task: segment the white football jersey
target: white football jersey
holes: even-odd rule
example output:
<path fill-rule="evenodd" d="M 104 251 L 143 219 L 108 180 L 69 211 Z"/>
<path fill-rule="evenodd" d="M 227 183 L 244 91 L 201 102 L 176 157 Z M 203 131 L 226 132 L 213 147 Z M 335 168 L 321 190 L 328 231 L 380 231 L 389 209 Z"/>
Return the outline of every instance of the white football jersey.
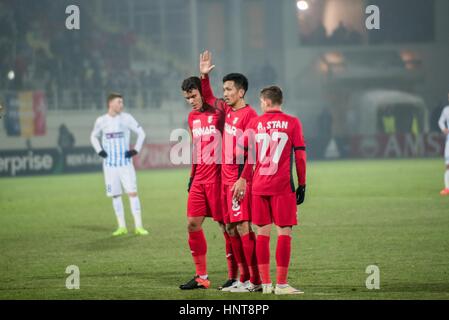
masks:
<path fill-rule="evenodd" d="M 134 148 L 137 152 L 140 152 L 145 138 L 145 133 L 141 126 L 137 122 L 130 114 L 122 112 L 114 117 L 106 114 L 97 118 L 91 136 L 91 142 L 96 152 L 98 153 L 103 149 L 107 154 L 107 158 L 104 159 L 104 166 L 115 167 L 128 165 L 132 163 L 131 159 L 125 157 L 125 152 L 129 151 L 130 141 L 130 129 L 138 135 L 136 144 Z M 98 139 L 101 135 L 101 146 Z"/>

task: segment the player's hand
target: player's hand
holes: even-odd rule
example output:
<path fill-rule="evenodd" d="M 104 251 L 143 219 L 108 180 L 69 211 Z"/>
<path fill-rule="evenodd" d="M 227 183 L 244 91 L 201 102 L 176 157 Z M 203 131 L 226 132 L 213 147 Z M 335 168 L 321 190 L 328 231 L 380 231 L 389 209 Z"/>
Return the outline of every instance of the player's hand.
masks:
<path fill-rule="evenodd" d="M 125 154 L 125 158 L 131 158 L 139 153 L 137 151 L 133 149 L 133 150 L 126 151 Z"/>
<path fill-rule="evenodd" d="M 443 132 L 445 135 L 449 135 L 449 129 L 447 128 L 443 130 Z"/>
<path fill-rule="evenodd" d="M 190 192 L 191 186 L 193 181 L 193 177 L 190 177 L 188 185 L 188 187 L 187 191 Z"/>
<path fill-rule="evenodd" d="M 98 154 L 99 156 L 103 158 L 107 158 L 108 155 L 107 154 L 104 150 L 101 150 Z"/>
<path fill-rule="evenodd" d="M 296 201 L 297 205 L 299 205 L 303 203 L 305 198 L 305 194 L 306 186 L 304 185 L 302 186 L 298 186 L 297 190 L 296 191 Z"/>
<path fill-rule="evenodd" d="M 234 184 L 231 189 L 231 190 L 233 193 L 233 199 L 237 200 L 235 201 L 240 201 L 244 198 L 246 190 L 246 180 L 243 178 L 239 178 Z"/>
<path fill-rule="evenodd" d="M 199 62 L 200 73 L 203 75 L 209 74 L 215 67 L 215 65 L 212 65 L 212 54 L 208 51 L 207 50 L 200 54 L 200 64 Z"/>

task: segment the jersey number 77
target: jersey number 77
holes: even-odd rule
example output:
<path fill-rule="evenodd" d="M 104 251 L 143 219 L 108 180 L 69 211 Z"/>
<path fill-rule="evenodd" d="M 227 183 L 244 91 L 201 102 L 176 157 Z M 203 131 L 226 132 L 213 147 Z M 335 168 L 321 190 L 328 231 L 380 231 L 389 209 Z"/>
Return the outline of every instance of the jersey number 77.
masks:
<path fill-rule="evenodd" d="M 272 160 L 273 163 L 278 164 L 283 150 L 288 140 L 288 135 L 285 133 L 276 131 L 271 134 L 271 136 L 267 133 L 260 133 L 256 134 L 256 141 L 259 145 L 259 151 L 260 149 L 259 158 L 260 162 L 264 164 L 265 157 L 269 146 L 271 151 L 270 158 L 268 161 Z M 274 149 L 274 154 L 272 151 Z"/>

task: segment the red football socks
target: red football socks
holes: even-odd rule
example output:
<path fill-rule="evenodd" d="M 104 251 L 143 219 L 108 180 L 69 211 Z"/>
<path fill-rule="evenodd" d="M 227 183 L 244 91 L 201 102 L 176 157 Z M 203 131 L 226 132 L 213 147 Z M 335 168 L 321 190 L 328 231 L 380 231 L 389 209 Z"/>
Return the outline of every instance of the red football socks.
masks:
<path fill-rule="evenodd" d="M 287 277 L 291 254 L 291 237 L 286 235 L 279 235 L 278 238 L 276 252 L 277 276 L 277 284 L 287 284 Z"/>
<path fill-rule="evenodd" d="M 248 267 L 250 274 L 250 282 L 257 285 L 261 283 L 260 277 L 258 269 L 255 248 L 255 236 L 253 232 L 241 236 L 242 245 L 245 257 Z"/>
<path fill-rule="evenodd" d="M 232 250 L 232 246 L 231 239 L 228 233 L 224 231 L 225 243 L 226 255 L 228 267 L 228 279 L 237 279 L 238 269 L 237 261 L 236 260 Z"/>
<path fill-rule="evenodd" d="M 195 264 L 196 270 L 197 275 L 207 275 L 207 265 L 206 261 L 207 245 L 206 239 L 202 229 L 198 231 L 189 232 L 189 238 L 188 240 L 191 251 L 192 256 Z"/>
<path fill-rule="evenodd" d="M 232 245 L 232 249 L 236 259 L 240 273 L 240 282 L 244 282 L 248 280 L 249 280 L 249 272 L 248 268 L 243 251 L 242 241 L 238 235 L 234 236 L 230 236 L 231 241 Z"/>
<path fill-rule="evenodd" d="M 263 284 L 267 284 L 271 283 L 270 272 L 270 237 L 268 236 L 258 235 L 256 243 L 256 253 L 259 271 L 261 279 Z"/>

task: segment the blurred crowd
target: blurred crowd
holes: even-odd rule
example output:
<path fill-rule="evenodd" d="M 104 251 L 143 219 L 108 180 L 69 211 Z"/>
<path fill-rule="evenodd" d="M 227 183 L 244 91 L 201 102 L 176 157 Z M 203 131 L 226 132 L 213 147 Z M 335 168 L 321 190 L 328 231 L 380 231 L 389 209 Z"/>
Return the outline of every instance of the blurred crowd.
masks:
<path fill-rule="evenodd" d="M 314 31 L 309 34 L 301 34 L 301 43 L 305 45 L 353 45 L 362 44 L 363 39 L 361 34 L 355 30 L 346 27 L 343 22 L 340 22 L 337 28 L 328 36 L 326 32 L 325 26 L 321 23 Z"/>
<path fill-rule="evenodd" d="M 54 99 L 61 101 L 64 97 L 73 95 L 74 100 L 82 98 L 83 101 L 76 101 L 86 108 L 103 108 L 105 91 L 120 91 L 129 97 L 128 104 L 132 106 L 159 108 L 169 93 L 163 90 L 167 87 L 164 82 L 176 77 L 176 69 L 167 61 L 151 61 L 155 68 L 149 67 L 137 70 L 132 67 L 132 55 L 137 43 L 137 35 L 129 30 L 111 31 L 99 25 L 88 12 L 82 12 L 81 26 L 80 30 L 69 30 L 65 28 L 65 20 L 68 16 L 65 12 L 66 3 L 57 1 L 43 0 L 37 1 L 5 0 L 0 3 L 0 88 L 8 90 L 45 90 L 50 101 Z M 14 72 L 13 77 L 10 71 Z"/>

